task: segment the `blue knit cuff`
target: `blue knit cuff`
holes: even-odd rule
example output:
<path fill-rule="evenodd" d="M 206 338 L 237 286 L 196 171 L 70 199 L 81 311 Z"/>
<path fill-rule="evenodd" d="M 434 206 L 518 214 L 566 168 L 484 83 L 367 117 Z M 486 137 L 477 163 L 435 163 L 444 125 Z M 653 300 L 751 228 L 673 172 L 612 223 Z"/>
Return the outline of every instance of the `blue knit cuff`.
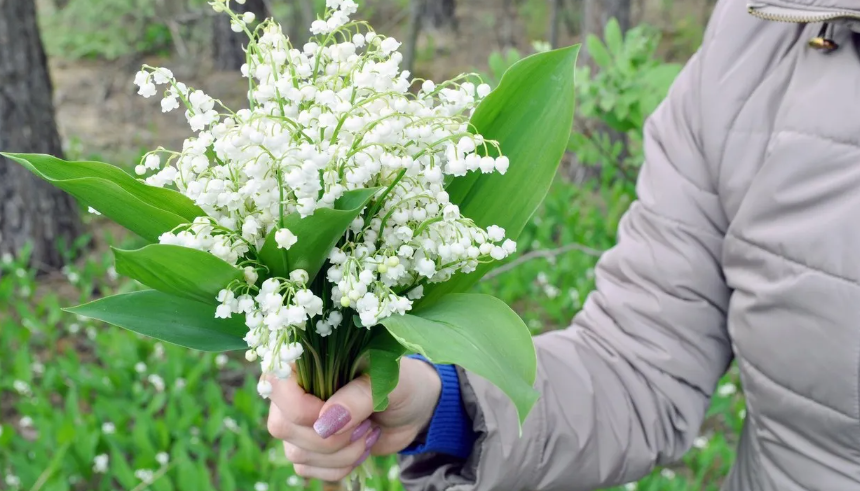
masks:
<path fill-rule="evenodd" d="M 399 453 L 403 455 L 412 455 L 431 452 L 445 454 L 464 459 L 470 455 L 477 437 L 472 427 L 472 423 L 466 412 L 461 399 L 459 377 L 456 368 L 452 365 L 443 365 L 433 364 L 441 380 L 441 394 L 427 431 L 425 441 L 418 444 L 414 443 Z M 429 363 L 427 359 L 419 355 L 409 355 L 410 358 L 420 359 Z"/>

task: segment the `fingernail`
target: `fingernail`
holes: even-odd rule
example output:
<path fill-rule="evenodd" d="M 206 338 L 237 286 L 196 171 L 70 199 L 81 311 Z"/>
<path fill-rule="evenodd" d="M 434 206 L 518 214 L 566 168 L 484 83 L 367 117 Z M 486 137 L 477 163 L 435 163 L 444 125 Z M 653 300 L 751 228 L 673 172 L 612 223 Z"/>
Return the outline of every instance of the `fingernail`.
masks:
<path fill-rule="evenodd" d="M 366 420 L 359 425 L 359 426 L 355 428 L 351 435 L 350 442 L 354 442 L 356 441 L 367 433 L 371 426 L 370 420 Z"/>
<path fill-rule="evenodd" d="M 353 466 L 353 468 L 357 467 L 360 465 L 369 457 L 370 453 L 370 449 L 367 449 L 362 455 L 356 462 Z"/>
<path fill-rule="evenodd" d="M 366 442 L 366 449 L 370 449 L 379 440 L 381 433 L 381 428 L 377 427 L 367 436 Z"/>
<path fill-rule="evenodd" d="M 318 420 L 313 425 L 314 430 L 324 439 L 329 437 L 336 433 L 349 423 L 351 416 L 348 410 L 343 406 L 335 404 L 328 408 Z"/>

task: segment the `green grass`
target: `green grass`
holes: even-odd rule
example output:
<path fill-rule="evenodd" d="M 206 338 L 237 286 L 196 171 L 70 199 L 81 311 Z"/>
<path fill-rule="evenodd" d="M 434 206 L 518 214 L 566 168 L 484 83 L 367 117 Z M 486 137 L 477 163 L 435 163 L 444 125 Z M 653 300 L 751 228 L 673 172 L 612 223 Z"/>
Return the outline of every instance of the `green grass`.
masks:
<path fill-rule="evenodd" d="M 267 489 L 272 490 L 321 489 L 319 483 L 306 483 L 294 475 L 279 446 L 266 432 L 267 404 L 255 394 L 257 367 L 233 355 L 221 357 L 164 344 L 63 312 L 59 309 L 91 298 L 137 288 L 115 276 L 110 255 L 96 252 L 85 256 L 66 269 L 63 277 L 37 280 L 26 266 L 26 257 L 0 259 L 0 408 L 0 472 L 9 482 L 0 482 L 0 489 L 83 490 L 238 490 Z M 594 256 L 575 250 L 548 258 L 529 260 L 478 286 L 515 306 L 535 332 L 566 326 L 593 287 Z M 555 184 L 545 204 L 520 241 L 521 250 L 548 250 L 577 242 L 602 251 L 613 244 L 616 224 L 630 200 L 621 188 L 580 189 L 560 181 Z M 641 482 L 621 489 L 664 491 L 715 489 L 733 461 L 733 447 L 742 423 L 743 398 L 736 388 L 736 374 L 730 371 L 713 403 L 702 437 L 680 465 L 657 470 Z M 371 485 L 376 491 L 399 490 L 395 459 L 377 459 L 379 478 Z M 132 245 L 111 237 L 102 227 L 98 244 Z M 95 456 L 107 454 L 106 472 L 95 472 Z M 152 485 L 140 484 L 147 470 L 154 474 Z M 10 475 L 20 479 L 20 487 L 11 486 Z"/>

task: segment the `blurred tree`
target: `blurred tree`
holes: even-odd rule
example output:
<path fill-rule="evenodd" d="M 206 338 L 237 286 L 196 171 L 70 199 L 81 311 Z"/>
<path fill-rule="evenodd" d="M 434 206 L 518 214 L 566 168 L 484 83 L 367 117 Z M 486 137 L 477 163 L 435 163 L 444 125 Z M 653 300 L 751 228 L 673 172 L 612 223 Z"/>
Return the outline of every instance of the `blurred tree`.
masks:
<path fill-rule="evenodd" d="M 433 0 L 429 1 L 425 0 L 422 2 L 421 19 L 426 27 L 439 28 L 447 26 L 452 26 L 455 30 L 457 27 L 456 12 L 456 4 L 455 0 Z"/>
<path fill-rule="evenodd" d="M 43 153 L 63 157 L 62 147 L 55 120 L 52 98 L 52 87 L 45 54 L 37 26 L 35 0 L 0 0 L 0 150 L 10 152 Z M 17 253 L 29 242 L 33 247 L 31 258 L 33 265 L 44 271 L 62 267 L 63 256 L 56 246 L 61 239 L 69 245 L 82 231 L 76 203 L 66 193 L 35 177 L 28 171 L 12 162 L 0 157 L 0 253 Z"/>
<path fill-rule="evenodd" d="M 286 33 L 290 38 L 294 46 L 301 47 L 310 39 L 311 34 L 309 28 L 312 23 L 316 18 L 316 15 L 313 0 L 290 0 L 290 11 L 288 31 Z"/>
<path fill-rule="evenodd" d="M 410 6 L 411 10 L 403 52 L 404 56 L 403 66 L 405 70 L 414 71 L 414 66 L 418 40 L 422 28 L 437 30 L 448 26 L 456 32 L 458 26 L 456 18 L 456 0 L 410 0 Z"/>
<path fill-rule="evenodd" d="M 599 38 L 603 38 L 604 25 L 605 27 L 611 18 L 615 18 L 623 34 L 630 28 L 631 14 L 631 0 L 582 0 L 583 10 L 582 25 L 582 36 L 584 40 L 590 34 L 596 35 Z M 579 55 L 581 61 L 587 63 L 591 56 L 585 51 Z"/>
<path fill-rule="evenodd" d="M 631 0 L 580 0 L 583 7 L 582 26 L 582 39 L 586 39 L 590 36 L 594 36 L 600 39 L 604 39 L 604 28 L 614 18 L 622 36 L 630 29 L 631 15 Z M 612 144 L 619 144 L 622 149 L 618 156 L 619 161 L 628 157 L 628 140 L 626 134 L 608 126 L 603 122 L 598 122 L 595 128 L 595 132 L 601 132 L 607 135 Z M 574 160 L 565 166 L 569 177 L 577 175 L 592 178 L 599 174 L 601 168 L 597 166 L 585 170 Z M 589 66 L 593 69 L 599 69 L 593 61 L 588 49 L 583 49 L 579 55 L 579 63 Z"/>
<path fill-rule="evenodd" d="M 246 60 L 245 53 L 242 47 L 248 42 L 245 32 L 236 33 L 232 31 L 229 16 L 221 14 L 215 17 L 213 24 L 213 46 L 214 66 L 216 70 L 231 71 L 238 70 Z M 231 3 L 231 10 L 240 15 L 246 12 L 253 12 L 258 22 L 269 16 L 264 0 L 247 0 L 246 4 Z"/>

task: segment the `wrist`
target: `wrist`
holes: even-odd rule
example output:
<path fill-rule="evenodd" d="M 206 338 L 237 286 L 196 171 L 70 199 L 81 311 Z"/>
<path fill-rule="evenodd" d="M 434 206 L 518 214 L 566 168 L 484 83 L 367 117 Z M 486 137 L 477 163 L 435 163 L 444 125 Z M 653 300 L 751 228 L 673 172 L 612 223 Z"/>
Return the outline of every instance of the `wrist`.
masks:
<path fill-rule="evenodd" d="M 416 394 L 413 404 L 416 409 L 414 419 L 411 423 L 413 440 L 421 439 L 422 435 L 426 435 L 440 398 L 442 389 L 442 381 L 435 367 L 428 362 L 413 358 L 404 358 L 404 362 L 409 368 L 414 378 L 415 387 L 421 388 Z"/>
<path fill-rule="evenodd" d="M 460 458 L 467 458 L 472 450 L 476 437 L 472 424 L 461 399 L 459 377 L 456 367 L 444 364 L 434 365 L 422 357 L 412 355 L 434 371 L 434 375 L 423 380 L 434 384 L 430 390 L 420 390 L 424 394 L 432 394 L 432 400 L 423 403 L 419 401 L 414 402 L 424 406 L 423 416 L 416 418 L 415 436 L 411 444 L 399 452 L 403 456 L 431 452 L 441 453 Z"/>

